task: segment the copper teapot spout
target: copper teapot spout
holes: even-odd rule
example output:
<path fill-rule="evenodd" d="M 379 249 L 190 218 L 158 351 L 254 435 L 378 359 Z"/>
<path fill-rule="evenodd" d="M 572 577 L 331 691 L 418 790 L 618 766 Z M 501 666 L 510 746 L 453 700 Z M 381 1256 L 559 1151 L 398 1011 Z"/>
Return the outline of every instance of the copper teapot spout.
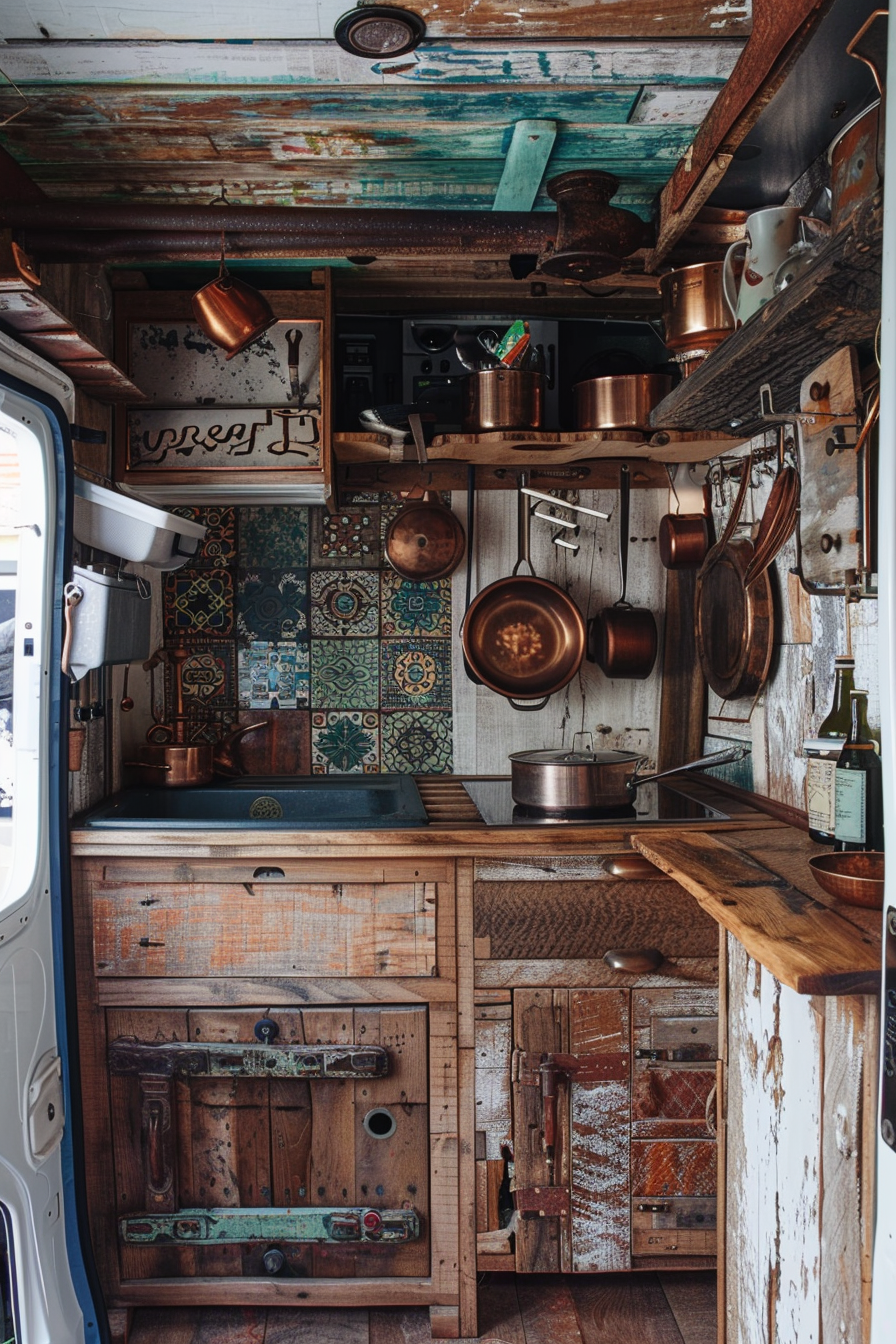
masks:
<path fill-rule="evenodd" d="M 246 773 L 238 760 L 234 748 L 245 735 L 254 731 L 268 727 L 268 722 L 264 720 L 255 723 L 242 725 L 235 728 L 216 746 L 213 759 L 215 773 L 233 776 L 239 776 Z"/>

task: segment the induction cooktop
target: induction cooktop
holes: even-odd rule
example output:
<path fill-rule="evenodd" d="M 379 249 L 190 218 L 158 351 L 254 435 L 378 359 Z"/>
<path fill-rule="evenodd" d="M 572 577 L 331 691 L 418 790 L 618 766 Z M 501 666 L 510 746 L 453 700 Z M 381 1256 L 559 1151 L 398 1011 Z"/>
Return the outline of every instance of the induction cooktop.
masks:
<path fill-rule="evenodd" d="M 728 820 L 727 814 L 665 785 L 646 786 L 638 791 L 634 804 L 593 813 L 551 813 L 515 804 L 511 792 L 511 779 L 464 781 L 464 787 L 488 826 L 525 826 L 552 825 L 603 826 L 692 823 L 696 820 Z"/>

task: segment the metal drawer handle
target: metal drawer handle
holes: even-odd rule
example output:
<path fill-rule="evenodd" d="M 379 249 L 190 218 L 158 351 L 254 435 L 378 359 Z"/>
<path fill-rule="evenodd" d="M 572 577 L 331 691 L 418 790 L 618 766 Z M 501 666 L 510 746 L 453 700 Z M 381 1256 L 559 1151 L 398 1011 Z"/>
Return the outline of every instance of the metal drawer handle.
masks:
<path fill-rule="evenodd" d="M 283 869 L 278 867 L 259 867 L 254 870 L 253 875 L 253 880 L 267 880 L 286 877 Z"/>
<path fill-rule="evenodd" d="M 667 880 L 667 875 L 644 856 L 639 853 L 632 852 L 614 855 L 607 860 L 606 870 L 611 876 L 622 879 L 628 879 Z"/>
<path fill-rule="evenodd" d="M 637 949 L 608 949 L 603 958 L 606 965 L 612 970 L 632 974 L 642 974 L 654 972 L 660 967 L 665 958 L 661 950 L 656 948 L 641 948 Z"/>

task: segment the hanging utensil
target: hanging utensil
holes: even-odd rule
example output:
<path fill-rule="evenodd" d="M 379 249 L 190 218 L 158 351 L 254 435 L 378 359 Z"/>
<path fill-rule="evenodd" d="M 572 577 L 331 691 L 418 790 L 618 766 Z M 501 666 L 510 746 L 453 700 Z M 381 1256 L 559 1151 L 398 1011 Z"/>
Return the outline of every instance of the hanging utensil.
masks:
<path fill-rule="evenodd" d="M 134 700 L 128 693 L 128 685 L 130 669 L 130 663 L 125 665 L 122 691 L 122 697 L 120 703 L 120 708 L 122 712 L 130 712 L 134 707 Z"/>
<path fill-rule="evenodd" d="M 657 654 L 658 638 L 655 618 L 649 610 L 633 607 L 626 599 L 628 564 L 631 477 L 629 465 L 623 464 L 620 470 L 619 527 L 619 561 L 621 585 L 621 596 L 613 606 L 605 609 L 589 623 L 589 656 L 609 678 L 645 679 L 652 673 Z"/>
<path fill-rule="evenodd" d="M 436 492 L 424 490 L 416 485 L 412 490 L 403 494 L 406 505 L 390 524 L 385 537 L 384 550 L 388 562 L 399 575 L 413 581 L 432 581 L 445 578 L 454 572 L 463 558 L 465 539 L 462 526 L 451 510 L 443 505 Z"/>
<path fill-rule="evenodd" d="M 778 433 L 778 463 L 777 472 L 760 522 L 753 553 L 745 572 L 745 583 L 749 585 L 757 580 L 768 569 L 793 533 L 797 522 L 800 489 L 798 473 L 794 467 L 784 465 L 785 427 L 780 425 Z"/>

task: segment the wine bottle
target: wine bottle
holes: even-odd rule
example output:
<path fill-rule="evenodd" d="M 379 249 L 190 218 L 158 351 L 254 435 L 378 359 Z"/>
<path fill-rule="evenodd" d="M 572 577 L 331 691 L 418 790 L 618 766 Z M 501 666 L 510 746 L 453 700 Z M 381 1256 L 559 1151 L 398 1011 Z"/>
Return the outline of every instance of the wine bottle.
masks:
<path fill-rule="evenodd" d="M 854 658 L 838 656 L 835 660 L 835 677 L 832 703 L 829 711 L 819 728 L 817 737 L 803 744 L 809 753 L 806 781 L 806 799 L 810 838 L 819 843 L 833 845 L 835 840 L 835 772 L 838 758 L 849 733 L 851 722 L 850 693 L 854 688 Z"/>
<path fill-rule="evenodd" d="M 883 825 L 882 767 L 867 720 L 867 692 L 854 690 L 850 693 L 851 721 L 849 733 L 837 762 L 835 778 L 835 851 L 870 850 L 884 850 Z"/>

